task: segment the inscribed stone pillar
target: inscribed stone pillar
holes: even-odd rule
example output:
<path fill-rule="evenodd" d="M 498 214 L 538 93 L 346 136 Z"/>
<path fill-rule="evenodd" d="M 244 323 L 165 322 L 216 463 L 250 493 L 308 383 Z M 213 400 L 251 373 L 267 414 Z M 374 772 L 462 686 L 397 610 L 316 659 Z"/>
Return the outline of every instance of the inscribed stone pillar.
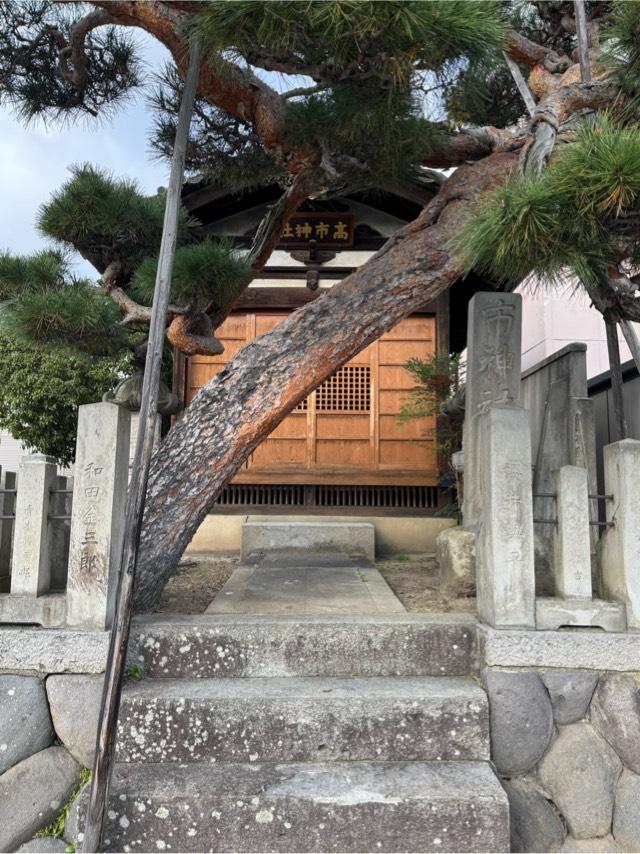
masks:
<path fill-rule="evenodd" d="M 535 587 L 530 430 L 526 411 L 521 409 L 491 407 L 477 417 L 479 466 L 477 487 L 483 502 L 476 543 L 476 570 L 478 615 L 480 620 L 494 627 L 535 627 Z"/>
<path fill-rule="evenodd" d="M 79 407 L 79 413 L 67 587 L 67 624 L 103 629 L 110 627 L 117 583 L 116 573 L 121 550 L 128 477 L 129 447 L 129 412 L 115 404 L 102 402 Z"/>
<path fill-rule="evenodd" d="M 49 519 L 51 490 L 54 486 L 56 475 L 56 464 L 52 458 L 42 455 L 32 455 L 21 460 L 17 476 L 16 516 L 14 526 L 12 570 L 10 592 L 14 594 L 37 596 L 49 591 L 51 578 L 51 523 Z"/>
<path fill-rule="evenodd" d="M 574 466 L 564 466 L 553 472 L 553 481 L 556 494 L 555 504 L 557 523 L 553 529 L 553 563 L 556 595 L 566 598 L 579 598 L 592 599 L 591 562 L 591 544 L 589 518 L 588 473 L 586 468 Z"/>
<path fill-rule="evenodd" d="M 627 623 L 630 628 L 640 628 L 640 441 L 627 439 L 605 446 L 604 455 L 605 493 L 614 497 L 606 502 L 606 517 L 608 522 L 614 522 L 613 526 L 607 528 L 602 538 L 601 560 L 604 595 L 625 603 L 627 608 Z"/>
<path fill-rule="evenodd" d="M 464 482 L 463 523 L 466 528 L 476 528 L 483 508 L 483 496 L 480 489 L 479 479 L 480 475 L 478 445 L 480 437 L 479 423 L 481 416 L 494 406 L 502 408 L 518 408 L 520 403 L 521 342 L 522 298 L 516 294 L 479 292 L 469 302 L 465 394 L 465 414 L 463 446 L 465 467 Z"/>
<path fill-rule="evenodd" d="M 13 537 L 13 519 L 0 519 L 0 590 L 8 592 L 11 561 L 11 556 Z M 0 516 L 8 517 L 15 514 L 15 494 L 11 493 L 4 490 L 15 490 L 16 476 L 13 472 L 4 471 L 0 469 Z"/>

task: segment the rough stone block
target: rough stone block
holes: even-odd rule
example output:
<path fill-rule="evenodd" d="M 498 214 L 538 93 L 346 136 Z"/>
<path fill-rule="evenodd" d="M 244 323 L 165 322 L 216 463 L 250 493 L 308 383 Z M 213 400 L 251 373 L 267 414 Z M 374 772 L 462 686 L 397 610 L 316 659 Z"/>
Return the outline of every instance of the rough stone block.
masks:
<path fill-rule="evenodd" d="M 471 596 L 475 594 L 476 584 L 476 570 L 475 533 L 460 527 L 454 527 L 443 530 L 437 537 L 436 546 L 442 586 L 451 593 L 460 596 Z"/>
<path fill-rule="evenodd" d="M 37 831 L 51 823 L 68 799 L 78 780 L 80 767 L 63 747 L 50 747 L 24 760 L 7 771 L 0 778 L 0 799 L 2 820 L 0 820 L 0 851 L 12 851 L 32 838 Z"/>
<path fill-rule="evenodd" d="M 347 678 L 297 679 L 257 678 L 226 680 L 161 680 L 160 685 L 149 680 L 124 687 L 119 723 L 118 760 L 126 762 L 196 762 L 323 761 L 480 760 L 489 758 L 489 731 L 487 701 L 484 692 L 470 679 L 444 677 L 413 679 L 385 678 L 351 679 Z"/>
<path fill-rule="evenodd" d="M 172 678 L 333 676 L 339 677 L 398 676 L 461 676 L 470 674 L 474 667 L 475 649 L 475 620 L 468 618 L 432 615 L 405 614 L 401 616 L 338 618 L 334 617 L 284 618 L 209 616 L 161 618 L 157 615 L 135 619 L 132 629 L 129 661 L 142 665 L 145 678 Z"/>
<path fill-rule="evenodd" d="M 617 843 L 628 851 L 640 851 L 640 776 L 624 768 L 620 778 L 616 790 L 613 820 L 613 834 Z"/>
<path fill-rule="evenodd" d="M 533 627 L 535 623 L 535 582 L 530 445 L 530 435 L 527 415 L 524 410 L 491 408 L 477 419 L 482 441 L 478 445 L 483 502 L 482 513 L 476 544 L 476 572 L 478 615 L 481 621 L 495 627 Z"/>
<path fill-rule="evenodd" d="M 588 474 L 586 468 L 566 465 L 554 471 L 554 484 L 556 495 L 556 509 L 557 523 L 553 528 L 553 543 L 555 590 L 558 596 L 569 599 L 574 598 L 590 599 L 592 594 L 591 569 L 591 541 L 589 519 Z"/>
<path fill-rule="evenodd" d="M 162 776 L 147 766 L 116 766 L 106 824 L 107 851 L 122 851 L 132 838 L 141 842 L 134 850 L 151 851 L 166 850 L 194 852 L 209 851 L 313 852 L 330 850 L 346 852 L 378 851 L 391 852 L 503 852 L 509 850 L 507 798 L 487 763 L 460 762 L 357 763 L 317 764 L 215 765 L 166 766 Z"/>
<path fill-rule="evenodd" d="M 555 852 L 560 850 L 565 838 L 565 828 L 557 811 L 535 782 L 528 778 L 515 778 L 502 783 L 509 798 L 511 838 L 511 852 Z"/>
<path fill-rule="evenodd" d="M 12 675 L 0 676 L 0 774 L 19 762 L 49 746 L 55 737 L 53 730 L 43 683 L 36 677 Z"/>
<path fill-rule="evenodd" d="M 514 672 L 486 670 L 484 674 L 490 709 L 491 735 L 491 756 L 499 772 L 507 776 L 522 774 L 528 771 L 542 758 L 553 736 L 553 717 L 550 698 L 536 672 Z"/>
<path fill-rule="evenodd" d="M 582 668 L 594 671 L 640 671 L 640 651 L 637 633 L 605 633 L 595 630 L 585 630 L 576 632 L 496 630 L 479 624 L 477 628 L 480 654 L 488 666 L 497 667 L 558 668 Z"/>
<path fill-rule="evenodd" d="M 556 630 L 564 626 L 587 627 L 597 627 L 609 632 L 624 632 L 626 628 L 626 611 L 623 603 L 588 599 L 536 598 L 536 625 L 539 630 Z"/>
<path fill-rule="evenodd" d="M 0 670 L 7 672 L 14 671 L 31 671 L 44 675 L 52 673 L 99 673 L 104 671 L 108 652 L 109 633 L 105 631 L 76 631 L 61 629 L 46 629 L 26 627 L 0 627 Z"/>
<path fill-rule="evenodd" d="M 591 706 L 591 720 L 600 733 L 615 750 L 625 765 L 635 773 L 640 775 L 640 677 L 636 674 L 627 675 L 611 673 L 602 676 L 594 695 Z M 637 645 L 637 635 L 635 639 Z"/>
<path fill-rule="evenodd" d="M 640 628 L 640 574 L 637 569 L 640 564 L 640 505 L 640 441 L 627 439 L 604 447 L 605 491 L 614 497 L 606 502 L 607 521 L 615 523 L 606 529 L 601 540 L 601 566 L 604 594 L 626 604 L 628 625 L 633 628 Z"/>
<path fill-rule="evenodd" d="M 12 593 L 0 596 L 0 623 L 9 624 L 36 624 L 48 628 L 60 628 L 66 623 L 66 602 L 63 594 L 55 594 L 43 595 L 35 597 L 30 595 L 17 595 Z"/>
<path fill-rule="evenodd" d="M 95 750 L 103 683 L 103 676 L 77 675 L 50 675 L 46 681 L 46 689 L 56 734 L 77 762 L 88 768 L 92 768 Z"/>
<path fill-rule="evenodd" d="M 610 832 L 613 812 L 615 787 L 623 765 L 614 751 L 589 723 L 577 723 L 563 728 L 540 765 L 539 772 L 541 781 L 563 814 L 573 838 L 580 839 L 603 836 Z"/>
<path fill-rule="evenodd" d="M 58 852 L 67 852 L 68 844 L 65 840 L 48 836 L 50 837 L 41 837 L 35 838 L 21 845 L 18 850 L 18 854 L 48 854 L 58 854 Z"/>
<path fill-rule="evenodd" d="M 542 673 L 541 677 L 549 693 L 552 705 L 555 722 L 559 725 L 567 725 L 578 721 L 585 717 L 598 681 L 598 673 L 582 670 L 547 670 Z"/>
<path fill-rule="evenodd" d="M 563 854 L 620 854 L 624 851 L 609 834 L 608 836 L 591 839 L 576 839 L 569 835 L 564 844 L 560 850 Z"/>
<path fill-rule="evenodd" d="M 375 556 L 375 527 L 372 523 L 344 522 L 248 522 L 242 524 L 241 559 L 246 560 L 253 554 L 275 551 L 334 552 L 352 555 L 362 555 L 372 561 Z"/>

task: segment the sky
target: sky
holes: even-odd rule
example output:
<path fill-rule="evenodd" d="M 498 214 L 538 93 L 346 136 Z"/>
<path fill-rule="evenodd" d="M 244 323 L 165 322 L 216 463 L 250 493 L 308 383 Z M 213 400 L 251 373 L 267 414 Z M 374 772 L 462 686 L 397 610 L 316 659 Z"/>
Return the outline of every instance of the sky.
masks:
<path fill-rule="evenodd" d="M 15 254 L 25 254 L 51 245 L 36 229 L 35 222 L 39 206 L 69 178 L 68 168 L 73 164 L 87 162 L 111 171 L 116 175 L 135 178 L 144 192 L 152 193 L 168 182 L 169 163 L 153 159 L 146 139 L 153 119 L 144 102 L 144 95 L 140 93 L 109 121 L 88 120 L 69 126 L 33 124 L 27 127 L 21 124 L 9 108 L 0 106 L 0 250 L 8 250 Z M 169 55 L 163 46 L 144 33 L 137 33 L 149 73 L 160 68 Z M 75 264 L 76 273 L 96 278 L 97 274 L 92 266 L 78 258 Z"/>

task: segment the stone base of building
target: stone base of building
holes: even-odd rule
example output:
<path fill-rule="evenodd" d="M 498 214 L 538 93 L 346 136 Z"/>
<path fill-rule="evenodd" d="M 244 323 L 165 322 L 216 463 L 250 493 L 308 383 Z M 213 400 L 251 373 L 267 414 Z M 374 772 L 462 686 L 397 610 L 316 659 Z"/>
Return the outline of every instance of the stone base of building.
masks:
<path fill-rule="evenodd" d="M 333 523 L 372 523 L 375 528 L 375 549 L 377 557 L 399 554 L 435 553 L 437 536 L 443 530 L 456 524 L 454 519 L 419 516 L 360 515 L 356 516 L 324 515 L 282 515 L 210 514 L 204 521 L 196 533 L 187 551 L 198 553 L 210 552 L 231 553 L 240 552 L 241 547 L 242 525 L 246 522 L 316 523 L 320 522 Z"/>

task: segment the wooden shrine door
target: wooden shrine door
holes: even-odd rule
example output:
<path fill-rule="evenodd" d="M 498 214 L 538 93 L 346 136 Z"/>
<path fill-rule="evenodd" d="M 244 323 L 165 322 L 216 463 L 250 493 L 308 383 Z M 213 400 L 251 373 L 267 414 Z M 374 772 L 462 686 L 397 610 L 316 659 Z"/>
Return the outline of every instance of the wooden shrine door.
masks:
<path fill-rule="evenodd" d="M 416 383 L 403 365 L 412 357 L 426 358 L 435 352 L 435 316 L 425 314 L 404 320 L 337 371 L 291 413 L 256 450 L 233 481 L 239 483 L 405 485 L 436 485 L 437 465 L 433 435 L 434 419 L 421 419 L 399 426 L 397 415 L 408 392 Z M 225 347 L 225 353 L 218 357 L 190 357 L 187 364 L 186 402 L 250 340 L 272 330 L 287 312 L 232 314 L 217 332 Z"/>

